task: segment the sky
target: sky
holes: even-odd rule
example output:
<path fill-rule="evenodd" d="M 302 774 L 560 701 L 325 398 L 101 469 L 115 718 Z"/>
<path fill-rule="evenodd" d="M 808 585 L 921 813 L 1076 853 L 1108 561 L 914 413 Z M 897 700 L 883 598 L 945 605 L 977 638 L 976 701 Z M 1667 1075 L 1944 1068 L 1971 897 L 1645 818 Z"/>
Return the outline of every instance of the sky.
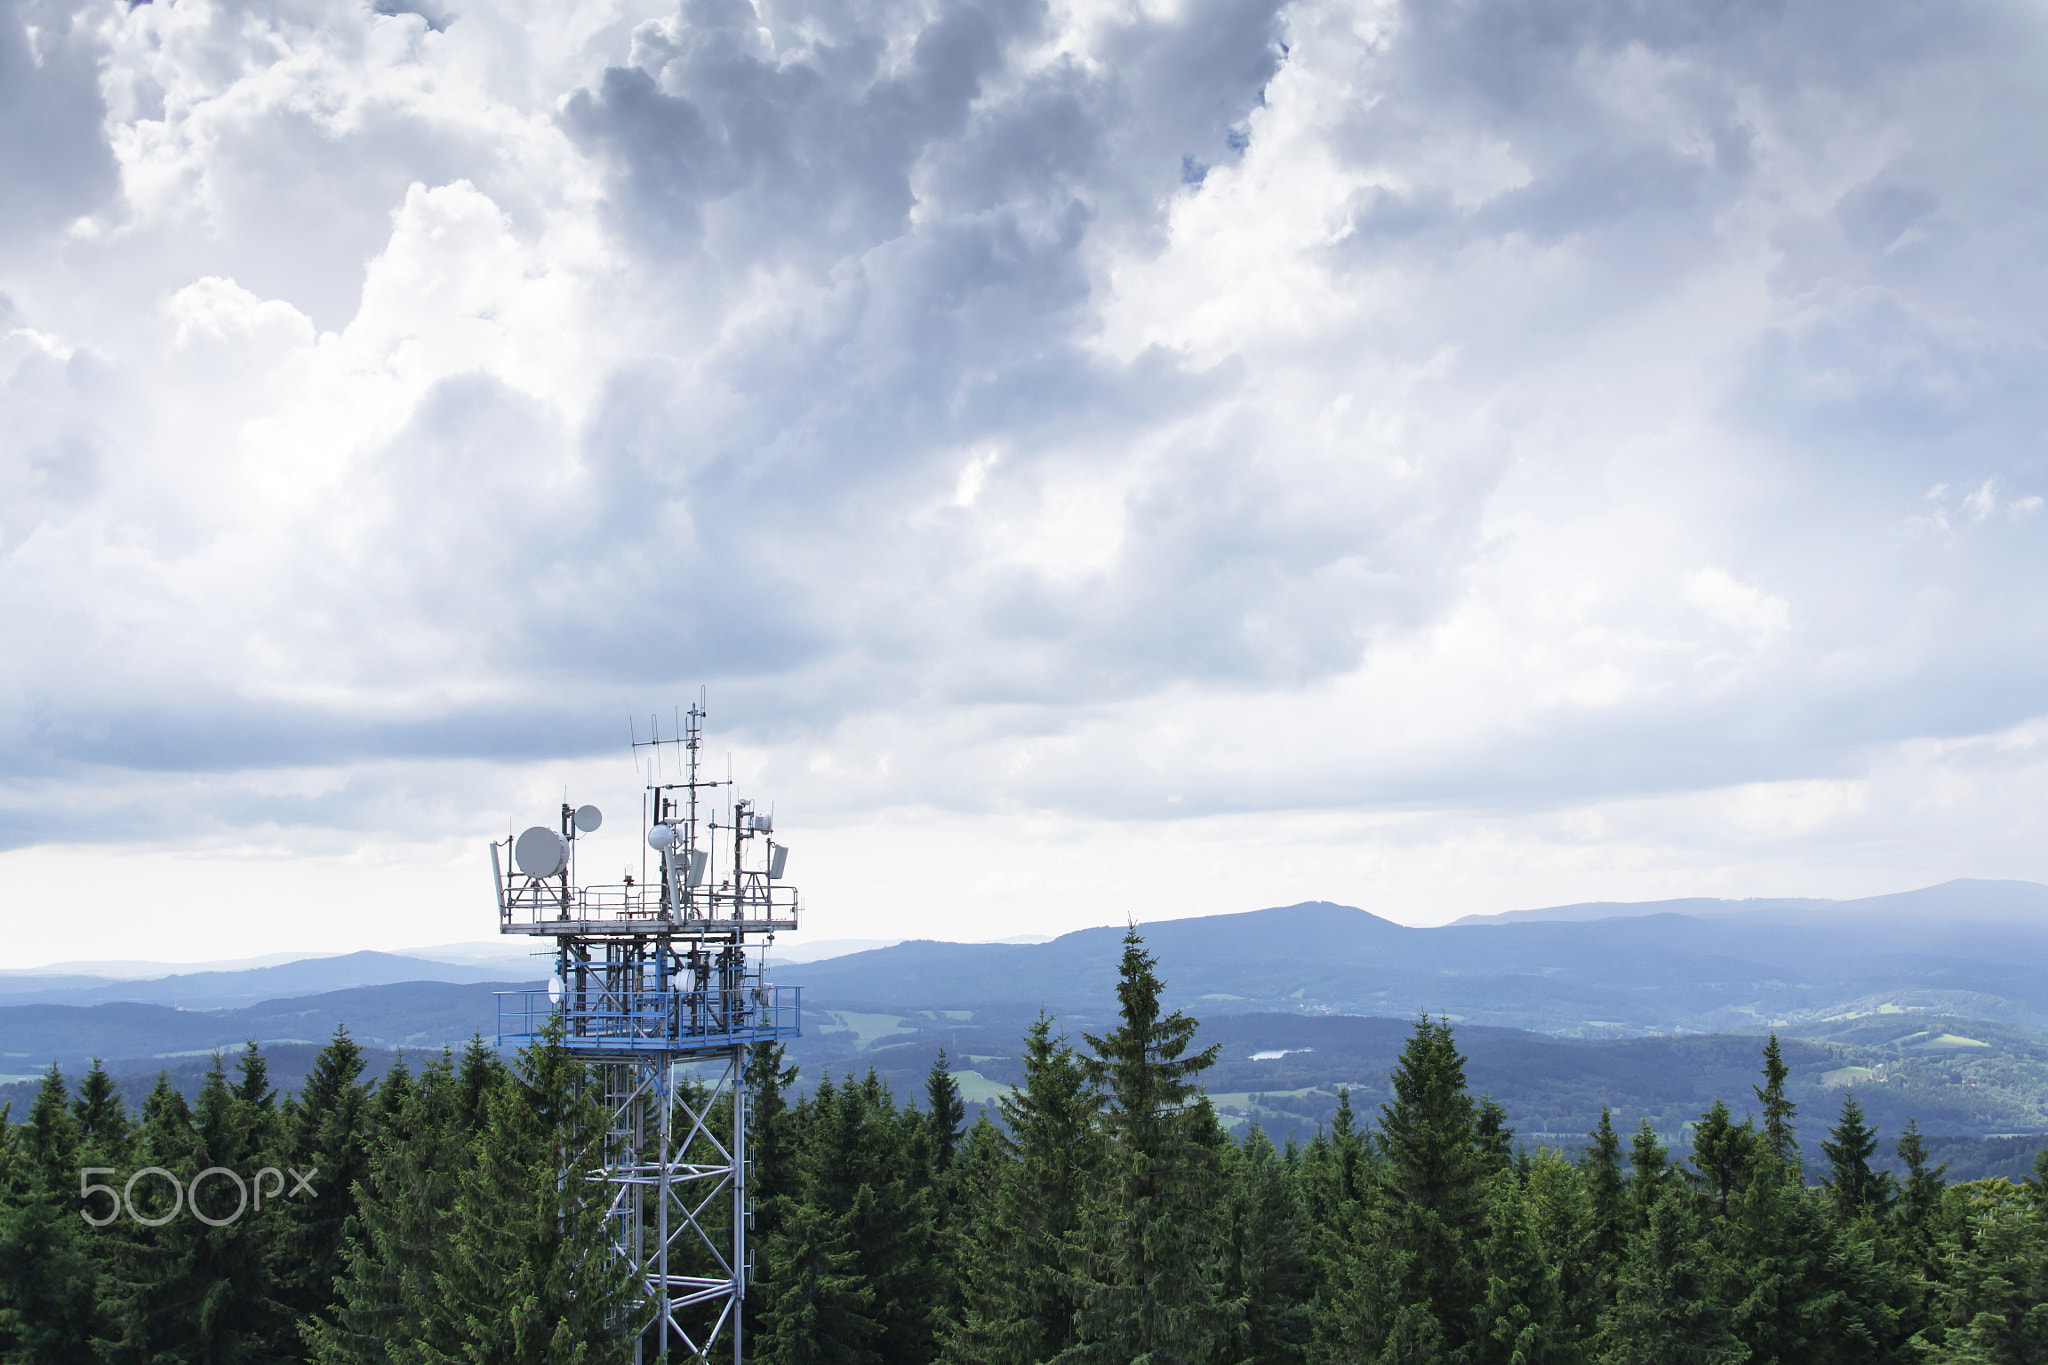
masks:
<path fill-rule="evenodd" d="M 495 930 L 486 844 L 573 800 L 612 814 L 582 864 L 637 866 L 639 787 L 628 733 L 705 695 L 711 753 L 776 814 L 813 937 L 989 939 L 1326 898 L 1414 924 L 1572 900 L 1873 894 L 1965 876 L 2047 879 L 2048 10 L 1981 0 L 1416 0 L 684 0 L 0 2 L 0 966 L 92 957 L 180 959 L 481 940 Z"/>

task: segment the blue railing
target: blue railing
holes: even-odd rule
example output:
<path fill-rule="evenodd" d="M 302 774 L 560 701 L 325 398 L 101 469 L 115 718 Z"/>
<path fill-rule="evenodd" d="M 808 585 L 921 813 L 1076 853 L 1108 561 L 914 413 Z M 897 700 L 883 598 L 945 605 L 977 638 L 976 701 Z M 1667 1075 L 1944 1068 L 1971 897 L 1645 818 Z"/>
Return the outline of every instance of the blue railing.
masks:
<path fill-rule="evenodd" d="M 546 1022 L 559 1011 L 563 1019 L 566 1047 L 573 1052 L 679 1052 L 732 1046 L 801 1035 L 801 986 L 758 985 L 732 990 L 665 991 L 615 991 L 594 987 L 553 1000 L 546 990 L 497 993 L 499 1045 L 521 1045 L 539 1040 Z"/>

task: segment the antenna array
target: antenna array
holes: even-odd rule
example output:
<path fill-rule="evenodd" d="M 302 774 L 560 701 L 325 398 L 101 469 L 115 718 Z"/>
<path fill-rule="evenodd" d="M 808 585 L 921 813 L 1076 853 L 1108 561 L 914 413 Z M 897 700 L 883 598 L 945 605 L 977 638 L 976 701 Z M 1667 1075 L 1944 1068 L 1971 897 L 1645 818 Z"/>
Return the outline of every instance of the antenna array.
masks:
<path fill-rule="evenodd" d="M 669 738 L 631 736 L 636 760 L 647 750 L 646 844 L 659 866 L 614 885 L 580 885 L 575 878 L 575 839 L 600 827 L 596 807 L 561 807 L 560 829 L 540 825 L 490 847 L 502 932 L 555 939 L 554 975 L 546 990 L 499 994 L 498 1043 L 533 1043 L 551 1018 L 560 1017 L 568 1051 L 592 1065 L 610 1118 L 605 1168 L 592 1175 L 610 1184 L 609 1221 L 615 1253 L 631 1264 L 645 1294 L 645 1317 L 634 1359 L 708 1359 L 715 1344 L 729 1339 L 735 1365 L 742 1361 L 742 1305 L 750 1276 L 747 1123 L 752 1098 L 747 1056 L 754 1043 L 800 1035 L 800 988 L 767 984 L 750 945 L 798 926 L 800 897 L 782 881 L 788 849 L 772 839 L 774 820 L 731 792 L 732 780 L 701 780 L 702 701 L 681 715 Z M 662 750 L 677 751 L 679 781 L 663 782 Z M 727 787 L 727 819 L 704 795 Z"/>

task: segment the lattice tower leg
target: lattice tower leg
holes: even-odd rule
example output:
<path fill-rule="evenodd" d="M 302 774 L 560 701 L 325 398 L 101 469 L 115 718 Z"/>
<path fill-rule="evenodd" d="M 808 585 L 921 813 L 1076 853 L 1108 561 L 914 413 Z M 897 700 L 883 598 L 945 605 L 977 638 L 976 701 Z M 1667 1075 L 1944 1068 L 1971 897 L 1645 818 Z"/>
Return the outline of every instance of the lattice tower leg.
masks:
<path fill-rule="evenodd" d="M 748 1277 L 747 1120 L 746 1048 L 738 1047 L 685 1059 L 663 1054 L 600 1064 L 610 1122 L 606 1170 L 594 1174 L 612 1184 L 608 1220 L 614 1254 L 626 1261 L 644 1296 L 635 1356 L 636 1365 L 655 1360 L 709 1361 L 723 1334 L 730 1339 L 733 1365 L 741 1365 L 744 1348 L 742 1310 Z M 705 1064 L 699 1085 L 673 1083 L 673 1064 L 680 1059 Z"/>

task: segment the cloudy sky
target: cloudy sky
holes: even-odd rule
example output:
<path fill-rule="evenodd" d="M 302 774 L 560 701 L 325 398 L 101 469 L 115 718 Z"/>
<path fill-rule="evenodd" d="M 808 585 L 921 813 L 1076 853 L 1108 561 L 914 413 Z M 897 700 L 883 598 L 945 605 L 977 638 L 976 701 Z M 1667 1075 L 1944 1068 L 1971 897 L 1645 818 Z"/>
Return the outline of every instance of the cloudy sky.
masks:
<path fill-rule="evenodd" d="M 1415 0 L 591 0 L 0 2 L 0 874 L 11 966 L 72 957 L 198 958 L 487 938 L 494 927 L 485 843 L 571 797 L 614 813 L 591 860 L 637 861 L 629 730 L 709 689 L 713 751 L 777 811 L 816 936 L 987 938 L 1326 897 L 1410 921 L 1600 897 L 1875 893 L 1962 876 L 2048 878 L 2048 573 L 2048 11 L 1980 0 Z"/>

